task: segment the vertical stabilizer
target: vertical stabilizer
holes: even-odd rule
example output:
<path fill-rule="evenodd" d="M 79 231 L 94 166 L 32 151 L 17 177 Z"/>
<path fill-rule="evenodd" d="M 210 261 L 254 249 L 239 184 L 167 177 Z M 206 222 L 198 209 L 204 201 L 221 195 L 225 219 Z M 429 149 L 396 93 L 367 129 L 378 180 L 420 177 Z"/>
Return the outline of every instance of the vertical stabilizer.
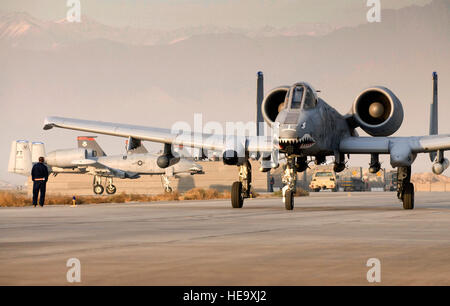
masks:
<path fill-rule="evenodd" d="M 430 109 L 430 122 L 429 135 L 437 135 L 438 133 L 438 76 L 436 72 L 433 72 L 433 98 L 432 103 Z M 432 152 L 431 151 L 430 156 L 431 161 L 434 161 L 436 157 L 436 152 Z"/>
<path fill-rule="evenodd" d="M 40 142 L 32 142 L 31 147 L 31 157 L 32 163 L 36 163 L 39 162 L 39 157 L 46 157 L 45 148 L 44 143 Z"/>
<path fill-rule="evenodd" d="M 256 100 L 257 115 L 256 120 L 257 136 L 264 136 L 264 129 L 263 127 L 264 121 L 262 113 L 262 104 L 264 96 L 264 81 L 263 72 L 259 71 L 257 74 L 257 102 Z"/>
<path fill-rule="evenodd" d="M 106 156 L 106 154 L 95 140 L 96 136 L 78 136 L 77 139 L 78 144 L 78 148 L 87 149 L 89 149 L 93 151 L 93 156 L 96 157 Z"/>
<path fill-rule="evenodd" d="M 24 175 L 30 175 L 32 166 L 32 160 L 30 144 L 28 141 L 22 140 L 12 141 L 11 147 L 10 156 L 8 167 L 8 172 Z"/>

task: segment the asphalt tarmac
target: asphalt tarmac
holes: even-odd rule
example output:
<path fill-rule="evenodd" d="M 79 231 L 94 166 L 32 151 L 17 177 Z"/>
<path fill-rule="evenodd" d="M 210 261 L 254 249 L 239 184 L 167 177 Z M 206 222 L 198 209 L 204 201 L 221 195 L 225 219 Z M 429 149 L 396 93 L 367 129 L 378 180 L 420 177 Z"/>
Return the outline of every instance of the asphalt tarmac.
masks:
<path fill-rule="evenodd" d="M 404 211 L 393 193 L 321 193 L 295 199 L 295 211 L 286 211 L 280 199 L 246 199 L 243 209 L 232 209 L 229 200 L 86 205 L 76 207 L 64 206 L 0 208 L 0 285 L 74 285 L 67 281 L 67 260 L 77 258 L 81 263 L 81 285 L 348 285 L 368 285 L 366 263 L 372 257 L 380 260 L 381 282 L 374 285 L 450 285 L 450 198 L 448 193 L 416 193 L 416 210 Z"/>

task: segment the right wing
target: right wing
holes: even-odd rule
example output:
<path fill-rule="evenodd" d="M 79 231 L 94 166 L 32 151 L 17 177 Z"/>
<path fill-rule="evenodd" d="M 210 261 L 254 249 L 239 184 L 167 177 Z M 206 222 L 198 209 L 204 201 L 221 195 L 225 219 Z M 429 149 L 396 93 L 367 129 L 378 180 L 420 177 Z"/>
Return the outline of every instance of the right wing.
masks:
<path fill-rule="evenodd" d="M 163 143 L 216 150 L 221 150 L 223 151 L 227 149 L 227 143 L 233 143 L 233 141 L 228 141 L 230 137 L 234 138 L 236 136 L 228 135 L 221 135 L 201 133 L 184 133 L 180 131 L 175 132 L 169 129 L 150 127 L 104 122 L 85 120 L 57 117 L 46 117 L 44 124 L 44 130 L 48 130 L 54 127 L 83 131 L 128 138 L 131 137 L 136 139 L 154 142 Z M 242 141 L 245 142 L 246 149 L 252 152 L 271 152 L 274 148 L 272 140 L 266 137 L 248 136 L 250 137 L 241 137 Z"/>

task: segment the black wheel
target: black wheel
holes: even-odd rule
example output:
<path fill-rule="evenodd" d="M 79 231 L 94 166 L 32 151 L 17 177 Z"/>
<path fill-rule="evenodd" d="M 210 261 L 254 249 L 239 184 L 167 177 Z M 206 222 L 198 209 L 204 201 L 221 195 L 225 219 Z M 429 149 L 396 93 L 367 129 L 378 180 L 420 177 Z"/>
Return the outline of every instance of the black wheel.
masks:
<path fill-rule="evenodd" d="M 103 194 L 104 190 L 104 187 L 101 185 L 94 185 L 93 190 L 95 194 L 99 195 Z"/>
<path fill-rule="evenodd" d="M 113 185 L 108 185 L 110 186 L 106 186 L 106 190 L 107 194 L 111 194 L 109 195 L 115 194 L 117 190 L 115 186 Z"/>
<path fill-rule="evenodd" d="M 406 183 L 404 187 L 403 196 L 403 208 L 409 210 L 414 209 L 414 185 L 411 183 Z"/>
<path fill-rule="evenodd" d="M 285 206 L 286 210 L 293 210 L 294 206 L 294 192 L 290 190 L 287 190 L 285 193 Z"/>
<path fill-rule="evenodd" d="M 237 181 L 232 184 L 231 193 L 231 197 L 232 207 L 235 208 L 242 208 L 244 200 L 242 192 L 242 183 L 238 181 Z"/>

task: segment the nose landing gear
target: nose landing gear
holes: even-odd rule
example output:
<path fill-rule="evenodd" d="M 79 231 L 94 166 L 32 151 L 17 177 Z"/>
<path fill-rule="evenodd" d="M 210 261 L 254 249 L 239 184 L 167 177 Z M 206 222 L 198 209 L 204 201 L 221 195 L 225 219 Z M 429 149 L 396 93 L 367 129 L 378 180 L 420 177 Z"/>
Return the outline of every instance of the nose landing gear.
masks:
<path fill-rule="evenodd" d="M 294 199 L 296 188 L 297 174 L 295 164 L 295 158 L 287 155 L 287 161 L 286 166 L 283 177 L 282 176 L 282 181 L 285 185 L 282 190 L 283 192 L 283 201 L 285 205 L 286 210 L 293 210 L 294 206 Z"/>

